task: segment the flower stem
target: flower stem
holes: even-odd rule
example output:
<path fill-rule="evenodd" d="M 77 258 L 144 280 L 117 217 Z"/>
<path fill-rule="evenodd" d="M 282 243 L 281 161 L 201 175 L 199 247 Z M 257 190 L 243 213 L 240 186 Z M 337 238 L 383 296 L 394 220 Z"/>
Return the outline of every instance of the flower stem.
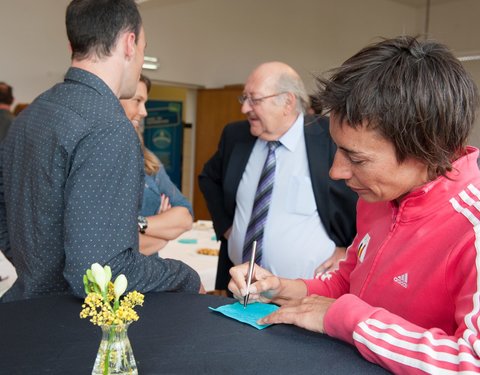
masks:
<path fill-rule="evenodd" d="M 104 364 L 104 375 L 109 375 L 109 369 L 111 345 L 113 340 L 115 327 L 114 325 L 109 328 L 109 336 L 107 344 L 106 352 L 106 356 Z"/>

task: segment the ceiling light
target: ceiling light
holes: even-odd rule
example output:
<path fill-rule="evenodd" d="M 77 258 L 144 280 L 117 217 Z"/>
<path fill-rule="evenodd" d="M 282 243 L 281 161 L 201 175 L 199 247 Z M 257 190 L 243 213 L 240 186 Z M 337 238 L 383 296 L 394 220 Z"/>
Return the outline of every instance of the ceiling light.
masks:
<path fill-rule="evenodd" d="M 159 66 L 158 62 L 158 58 L 154 57 L 146 56 L 144 56 L 144 62 L 142 66 L 143 69 L 150 70 L 158 70 Z"/>
<path fill-rule="evenodd" d="M 480 60 L 480 55 L 467 55 L 469 56 L 464 56 L 458 57 L 458 60 L 463 62 L 466 61 L 471 61 Z"/>

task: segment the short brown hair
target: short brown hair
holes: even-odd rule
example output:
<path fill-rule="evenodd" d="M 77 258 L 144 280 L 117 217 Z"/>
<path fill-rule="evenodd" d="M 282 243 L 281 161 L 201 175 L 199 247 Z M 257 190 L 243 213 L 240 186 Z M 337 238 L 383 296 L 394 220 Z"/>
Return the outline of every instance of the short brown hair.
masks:
<path fill-rule="evenodd" d="M 4 82 L 0 82 L 0 103 L 10 105 L 13 103 L 14 99 L 13 94 L 13 90 L 11 86 Z"/>
<path fill-rule="evenodd" d="M 475 113 L 479 101 L 477 88 L 473 80 L 463 67 L 446 46 L 434 41 L 421 41 L 411 36 L 403 36 L 392 39 L 386 39 L 376 44 L 368 46 L 347 60 L 338 68 L 333 70 L 330 79 L 317 78 L 318 90 L 316 97 L 317 110 L 333 113 L 350 126 L 356 128 L 365 123 L 394 145 L 397 159 L 400 163 L 407 158 L 414 158 L 426 163 L 431 179 L 444 174 L 452 169 L 452 162 L 464 153 L 467 139 L 475 120 Z"/>
<path fill-rule="evenodd" d="M 141 17 L 135 0 L 72 0 L 68 6 L 66 12 L 66 29 L 72 52 L 72 59 L 82 60 L 94 56 L 100 58 L 110 56 L 113 49 L 118 40 L 118 36 L 124 32 L 134 32 L 137 44 L 142 24 Z"/>

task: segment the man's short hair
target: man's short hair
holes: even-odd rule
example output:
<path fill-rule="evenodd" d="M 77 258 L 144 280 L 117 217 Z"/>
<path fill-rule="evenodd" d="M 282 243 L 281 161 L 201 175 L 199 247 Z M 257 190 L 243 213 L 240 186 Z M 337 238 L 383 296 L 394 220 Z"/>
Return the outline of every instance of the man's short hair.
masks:
<path fill-rule="evenodd" d="M 14 99 L 13 94 L 13 90 L 11 86 L 4 82 L 0 82 L 0 103 L 3 104 L 11 105 L 13 103 Z"/>
<path fill-rule="evenodd" d="M 464 153 L 467 139 L 475 120 L 475 114 L 479 100 L 477 88 L 473 80 L 458 60 L 444 45 L 434 41 L 421 41 L 411 36 L 401 36 L 368 46 L 347 60 L 338 68 L 333 70 L 330 79 L 319 77 L 317 81 L 319 90 L 316 95 L 317 110 L 334 113 L 341 122 L 355 128 L 364 125 L 378 132 L 384 138 L 392 142 L 395 148 L 397 160 L 402 163 L 407 157 L 419 160 L 427 165 L 430 177 L 444 175 L 452 169 L 452 162 Z"/>
<path fill-rule="evenodd" d="M 72 49 L 72 59 L 81 60 L 94 56 L 101 58 L 109 56 L 118 39 L 118 36 L 123 32 L 134 32 L 137 42 L 142 23 L 141 17 L 136 4 L 134 0 L 72 0 L 67 8 L 66 15 L 66 25 L 68 38 Z"/>

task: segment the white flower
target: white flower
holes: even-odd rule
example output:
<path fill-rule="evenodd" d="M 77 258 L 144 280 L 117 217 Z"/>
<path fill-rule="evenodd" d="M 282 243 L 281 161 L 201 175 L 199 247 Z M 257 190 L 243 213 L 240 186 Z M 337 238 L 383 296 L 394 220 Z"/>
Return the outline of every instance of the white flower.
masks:
<path fill-rule="evenodd" d="M 116 279 L 114 283 L 114 289 L 115 299 L 118 300 L 122 294 L 126 291 L 128 283 L 127 284 L 127 279 L 124 274 L 120 274 Z"/>
<path fill-rule="evenodd" d="M 106 277 L 106 281 L 105 283 L 107 286 L 110 281 L 112 277 L 112 274 L 110 266 L 106 265 L 105 264 L 104 269 Z"/>
<path fill-rule="evenodd" d="M 107 279 L 107 275 L 104 268 L 99 264 L 98 263 L 94 263 L 91 267 L 93 279 L 94 277 L 96 283 L 100 289 L 102 293 L 105 292 L 108 283 Z"/>

